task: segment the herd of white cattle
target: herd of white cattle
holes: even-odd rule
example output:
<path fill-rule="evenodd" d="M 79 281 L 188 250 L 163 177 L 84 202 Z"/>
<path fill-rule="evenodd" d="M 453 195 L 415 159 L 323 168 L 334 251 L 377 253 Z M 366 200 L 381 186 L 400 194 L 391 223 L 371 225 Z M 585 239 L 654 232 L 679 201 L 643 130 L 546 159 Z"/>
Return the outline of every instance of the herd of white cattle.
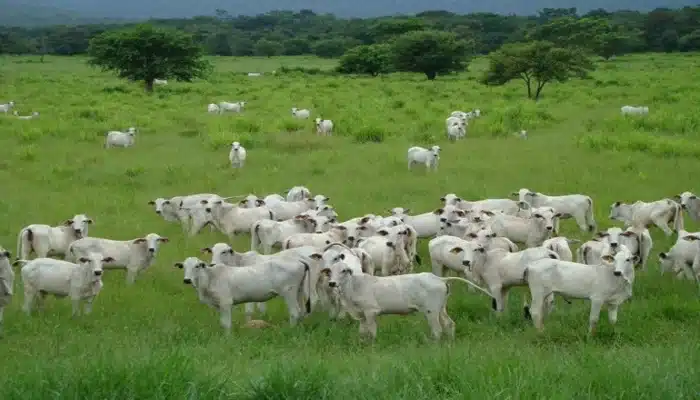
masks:
<path fill-rule="evenodd" d="M 467 283 L 469 292 L 489 295 L 496 314 L 502 316 L 510 288 L 528 285 L 532 302 L 523 309 L 538 330 L 543 330 L 543 317 L 552 311 L 555 293 L 568 302 L 575 297 L 591 301 L 589 332 L 594 335 L 602 306 L 607 306 L 610 323 L 616 323 L 618 307 L 632 295 L 636 267 L 645 272 L 653 244 L 648 228 L 659 227 L 667 236 L 676 231 L 679 238 L 670 250 L 659 255 L 661 272 L 671 269 L 680 278 L 698 279 L 700 271 L 700 234 L 684 231 L 684 212 L 700 220 L 700 200 L 690 192 L 656 202 L 612 203 L 608 217 L 625 225 L 598 232 L 576 250 L 576 263 L 569 245 L 580 241 L 558 236 L 560 219 L 573 219 L 584 233 L 597 231 L 592 198 L 582 194 L 551 196 L 525 189 L 512 193 L 513 198 L 467 201 L 452 193 L 441 197 L 442 206 L 419 215 L 400 207 L 391 209 L 389 217 L 368 214 L 340 222 L 326 195 L 313 195 L 307 187 L 295 186 L 283 196 L 274 193 L 262 199 L 254 195 L 226 197 L 208 193 L 154 199 L 149 203 L 165 221 L 179 223 L 190 238 L 207 226 L 230 237 L 246 233 L 251 235 L 251 250 L 240 254 L 223 241 L 201 251 L 212 255 L 209 263 L 193 255 L 174 265 L 184 271 L 184 283 L 193 286 L 200 301 L 220 311 L 220 324 L 228 334 L 232 327 L 231 307 L 244 303 L 246 320 L 250 322 L 256 307 L 264 314 L 266 301 L 279 296 L 285 301 L 292 326 L 309 313 L 326 310 L 333 320 L 349 315 L 360 323 L 360 334 L 376 338 L 377 316 L 385 314 L 408 314 L 418 311 L 426 315 L 434 339 L 454 336 L 455 323 L 447 313 L 448 281 Z M 15 265 L 20 265 L 24 296 L 23 310 L 29 315 L 35 303 L 41 305 L 48 294 L 72 299 L 74 316 L 91 311 L 93 301 L 103 287 L 103 270 L 126 269 L 126 284 L 131 284 L 154 263 L 160 246 L 170 240 L 153 232 L 127 241 L 87 236 L 92 219 L 80 213 L 59 226 L 32 224 L 19 230 Z M 14 284 L 10 252 L 0 247 L 0 325 L 3 308 L 12 301 Z M 432 272 L 416 273 L 413 268 L 422 261 L 415 248 L 419 239 L 427 239 Z M 450 271 L 461 276 L 442 277 Z"/>

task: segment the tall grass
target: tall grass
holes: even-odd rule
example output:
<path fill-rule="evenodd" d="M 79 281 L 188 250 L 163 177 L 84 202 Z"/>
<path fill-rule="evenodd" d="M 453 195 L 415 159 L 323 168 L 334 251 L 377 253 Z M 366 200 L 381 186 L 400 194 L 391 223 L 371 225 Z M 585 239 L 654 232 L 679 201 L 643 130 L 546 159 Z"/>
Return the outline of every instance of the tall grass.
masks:
<path fill-rule="evenodd" d="M 154 231 L 170 238 L 153 266 L 131 287 L 125 287 L 123 272 L 108 272 L 93 314 L 71 321 L 69 301 L 49 299 L 45 312 L 28 317 L 21 313 L 22 291 L 18 275 L 13 304 L 5 313 L 4 337 L 0 340 L 0 383 L 4 399 L 95 398 L 106 399 L 340 399 L 585 398 L 676 399 L 697 398 L 700 388 L 700 306 L 694 284 L 660 275 L 655 261 L 648 272 L 638 273 L 633 299 L 621 307 L 618 327 L 610 328 L 604 314 L 598 338 L 585 338 L 589 303 L 561 304 L 546 322 L 547 332 L 539 337 L 520 314 L 520 290 L 515 290 L 504 318 L 493 317 L 489 301 L 453 283 L 448 309 L 458 327 L 454 344 L 431 344 L 423 316 L 380 317 L 378 339 L 372 346 L 359 340 L 355 321 L 330 322 L 325 315 L 313 315 L 296 328 L 288 327 L 283 303 L 272 300 L 268 317 L 279 328 L 257 331 L 235 326 L 232 337 L 222 337 L 216 312 L 199 303 L 174 263 L 225 237 L 208 231 L 186 241 L 178 226 L 162 221 L 146 203 L 153 198 L 200 192 L 270 194 L 301 183 L 329 197 L 343 219 L 402 205 L 421 213 L 436 207 L 441 196 L 452 191 L 466 198 L 503 197 L 523 186 L 547 193 L 586 193 L 593 197 L 600 228 L 614 225 L 606 217 L 613 201 L 654 200 L 696 188 L 700 85 L 694 77 L 698 56 L 651 55 L 623 57 L 601 64 L 591 80 L 548 86 L 538 103 L 525 99 L 525 88 L 517 83 L 498 88 L 484 87 L 475 82 L 485 63 L 478 59 L 468 73 L 443 77 L 431 83 L 412 73 L 372 78 L 303 73 L 295 67 L 330 71 L 333 62 L 304 58 L 214 59 L 215 75 L 193 84 L 171 83 L 148 97 L 139 86 L 86 67 L 82 58 L 47 57 L 44 65 L 19 57 L 0 58 L 1 102 L 14 99 L 21 114 L 39 110 L 41 117 L 28 122 L 0 116 L 0 217 L 0 243 L 14 252 L 18 229 L 30 223 L 56 224 L 82 211 L 96 220 L 90 235 L 126 240 Z M 406 170 L 405 151 L 410 146 L 437 143 L 444 149 L 438 174 Z M 470 125 L 467 139 L 450 145 L 445 138 L 444 121 L 451 111 L 480 108 L 484 115 Z M 137 126 L 140 131 L 135 148 L 103 150 L 104 131 Z M 290 107 L 309 108 L 314 115 L 335 121 L 335 137 L 318 138 L 311 122 L 292 119 Z M 228 146 L 236 139 L 249 149 L 246 168 L 233 172 L 227 165 Z M 249 102 L 241 115 L 207 115 L 206 104 L 224 100 Z M 650 106 L 650 115 L 639 118 L 619 116 L 624 104 Z M 652 260 L 674 242 L 654 228 Z M 587 239 L 572 222 L 561 224 L 566 236 Z M 250 248 L 246 235 L 232 243 L 238 251 Z M 530 138 L 520 141 L 511 133 L 526 128 Z M 429 271 L 426 240 L 419 249 Z M 233 319 L 243 323 L 241 307 L 236 308 Z M 245 72 L 266 72 L 262 77 L 248 78 Z M 686 218 L 689 231 L 698 227 Z"/>

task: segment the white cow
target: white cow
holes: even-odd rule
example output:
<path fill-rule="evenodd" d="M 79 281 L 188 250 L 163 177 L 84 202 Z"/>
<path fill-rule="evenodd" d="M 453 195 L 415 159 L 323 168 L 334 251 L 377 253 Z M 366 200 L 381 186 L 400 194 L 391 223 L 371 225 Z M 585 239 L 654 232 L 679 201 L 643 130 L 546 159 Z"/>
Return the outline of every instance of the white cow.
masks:
<path fill-rule="evenodd" d="M 9 101 L 9 102 L 4 104 L 0 104 L 0 112 L 7 114 L 10 110 L 14 107 L 15 103 L 14 101 Z"/>
<path fill-rule="evenodd" d="M 673 200 L 668 199 L 664 199 L 648 203 L 640 201 L 630 204 L 619 202 L 612 203 L 609 219 L 618 220 L 630 226 L 645 227 L 655 225 L 661 229 L 667 236 L 671 236 L 674 230 L 677 232 L 684 228 L 682 212 L 681 206 Z M 668 226 L 669 222 L 673 224 L 673 231 Z"/>
<path fill-rule="evenodd" d="M 109 262 L 105 262 L 104 269 L 127 269 L 126 280 L 127 284 L 133 284 L 138 274 L 151 266 L 156 256 L 161 243 L 166 243 L 170 240 L 155 233 L 150 233 L 143 237 L 129 240 L 121 241 L 92 237 L 84 237 L 73 242 L 69 245 L 68 254 L 72 260 L 77 260 L 82 257 L 89 257 L 89 253 L 99 253 L 111 259 Z"/>
<path fill-rule="evenodd" d="M 334 125 L 332 121 L 333 120 L 329 120 L 318 118 L 316 118 L 315 121 L 316 128 L 317 130 L 317 134 L 322 135 L 331 135 L 333 131 Z"/>
<path fill-rule="evenodd" d="M 453 205 L 460 209 L 467 211 L 482 211 L 501 212 L 508 215 L 518 215 L 524 205 L 520 202 L 509 199 L 487 199 L 475 201 L 467 201 L 453 193 L 449 193 L 439 199 L 446 205 Z"/>
<path fill-rule="evenodd" d="M 573 261 L 573 255 L 571 249 L 569 245 L 575 243 L 580 243 L 579 239 L 571 239 L 559 236 L 548 239 L 543 242 L 542 247 L 546 248 L 554 252 L 558 255 L 560 260 L 569 262 Z"/>
<path fill-rule="evenodd" d="M 447 127 L 447 138 L 450 140 L 456 140 L 466 136 L 467 125 L 465 121 L 457 120 L 458 121 L 452 120 Z M 453 117 L 449 118 L 448 117 L 448 121 L 453 118 Z"/>
<path fill-rule="evenodd" d="M 4 308 L 10 304 L 13 296 L 14 274 L 10 261 L 11 253 L 0 246 L 0 333 L 2 332 L 3 326 L 3 320 Z"/>
<path fill-rule="evenodd" d="M 496 215 L 487 222 L 488 227 L 498 236 L 506 237 L 512 241 L 522 243 L 529 247 L 541 246 L 546 239 L 550 238 L 553 232 L 554 221 L 561 216 L 551 207 L 532 208 L 532 215 L 528 218 L 518 217 L 504 214 Z"/>
<path fill-rule="evenodd" d="M 700 235 L 694 234 L 690 234 L 683 237 L 683 240 L 697 243 L 696 248 L 697 253 L 692 266 L 691 271 L 687 271 L 688 273 L 692 273 L 700 289 Z"/>
<path fill-rule="evenodd" d="M 643 115 L 648 114 L 649 110 L 649 106 L 636 106 L 624 105 L 626 106 L 621 107 L 621 111 L 622 115 Z"/>
<path fill-rule="evenodd" d="M 439 340 L 445 332 L 450 339 L 454 338 L 454 322 L 447 313 L 446 307 L 449 290 L 447 282 L 455 280 L 471 284 L 469 281 L 456 277 L 441 278 L 431 273 L 408 274 L 384 277 L 373 276 L 366 274 L 356 274 L 342 259 L 323 270 L 329 277 L 329 286 L 339 288 L 341 298 L 351 314 L 359 317 L 361 335 L 368 334 L 372 340 L 376 338 L 377 326 L 376 318 L 380 315 L 393 314 L 405 315 L 418 311 L 425 315 L 430 326 L 433 339 Z"/>
<path fill-rule="evenodd" d="M 210 211 L 220 230 L 230 238 L 233 239 L 236 234 L 250 232 L 255 222 L 268 219 L 273 220 L 275 219 L 273 212 L 265 206 L 253 208 L 245 208 L 228 203 L 221 203 L 213 206 Z"/>
<path fill-rule="evenodd" d="M 660 252 L 659 257 L 660 272 L 663 274 L 667 271 L 671 271 L 680 279 L 686 278 L 691 280 L 695 279 L 692 267 L 695 259 L 698 255 L 698 246 L 691 241 L 682 239 L 689 235 L 700 236 L 700 232 L 690 232 L 680 229 L 676 243 L 666 252 Z"/>
<path fill-rule="evenodd" d="M 290 202 L 293 201 L 298 201 L 311 198 L 311 193 L 309 189 L 303 186 L 295 186 L 287 191 L 286 196 L 286 200 Z"/>
<path fill-rule="evenodd" d="M 428 149 L 418 146 L 410 147 L 407 152 L 408 170 L 410 171 L 414 164 L 424 164 L 428 170 L 432 169 L 433 171 L 437 171 L 439 160 L 440 147 L 436 145 Z"/>
<path fill-rule="evenodd" d="M 310 116 L 310 111 L 307 109 L 302 109 L 292 108 L 291 110 L 292 114 L 295 118 L 302 119 L 308 119 Z"/>
<path fill-rule="evenodd" d="M 304 199 L 304 200 L 288 202 L 288 201 L 265 202 L 266 207 L 272 211 L 276 220 L 279 221 L 283 221 L 288 220 L 308 210 L 313 210 L 316 206 L 316 201 L 313 199 Z"/>
<path fill-rule="evenodd" d="M 515 252 L 519 251 L 518 246 L 508 238 L 499 236 L 489 228 L 482 228 L 472 232 L 468 233 L 463 237 L 467 240 L 472 240 L 477 242 L 484 246 L 486 250 L 489 250 L 497 248 L 503 249 L 510 252 Z"/>
<path fill-rule="evenodd" d="M 126 132 L 116 131 L 110 131 L 105 134 L 105 141 L 104 146 L 105 148 L 120 147 L 124 148 L 131 147 L 135 144 L 136 128 L 130 127 Z"/>
<path fill-rule="evenodd" d="M 263 74 L 259 73 L 249 72 L 247 75 L 247 76 L 252 77 L 258 77 L 262 75 Z"/>
<path fill-rule="evenodd" d="M 435 238 L 429 241 L 428 248 L 431 261 L 432 273 L 438 276 L 444 276 L 447 269 L 462 274 L 466 277 L 465 278 L 477 284 L 482 284 L 471 272 L 471 263 L 474 258 L 471 254 L 475 252 L 479 252 L 484 253 L 486 250 L 482 244 L 475 241 L 469 241 L 452 236 L 444 235 Z M 469 290 L 473 292 L 475 288 L 470 286 Z M 469 254 L 464 257 L 463 254 Z"/>
<path fill-rule="evenodd" d="M 210 103 L 207 107 L 207 112 L 210 113 L 220 113 L 220 109 L 218 105 L 213 103 Z"/>
<path fill-rule="evenodd" d="M 254 223 L 251 232 L 251 250 L 256 252 L 261 245 L 263 254 L 271 254 L 273 246 L 282 246 L 283 241 L 295 234 L 302 233 L 314 233 L 318 227 L 318 233 L 323 233 L 325 228 L 330 229 L 330 223 L 335 222 L 332 220 L 323 220 L 323 218 L 315 218 L 304 215 L 298 215 L 293 218 L 285 221 L 261 220 Z"/>
<path fill-rule="evenodd" d="M 453 206 L 444 206 L 433 211 L 413 216 L 409 215 L 410 209 L 399 207 L 392 208 L 390 211 L 392 215 L 400 218 L 407 225 L 413 227 L 416 231 L 419 238 L 425 238 L 437 235 L 440 229 L 440 223 L 442 222 L 455 220 L 461 217 L 465 217 L 466 213 L 462 210 L 460 210 Z"/>
<path fill-rule="evenodd" d="M 634 266 L 637 256 L 622 244 L 615 255 L 604 255 L 602 264 L 594 265 L 587 265 L 559 260 L 549 260 L 545 259 L 533 262 L 525 269 L 523 277 L 527 282 L 531 292 L 532 303 L 529 309 L 534 325 L 539 331 L 543 330 L 543 319 L 551 307 L 551 299 L 554 294 L 559 294 L 567 298 L 589 299 L 591 303 L 589 322 L 589 334 L 594 335 L 596 330 L 602 305 L 606 305 L 608 309 L 608 317 L 611 324 L 616 324 L 618 309 L 621 304 L 632 296 L 632 288 L 635 277 Z"/>
<path fill-rule="evenodd" d="M 581 194 L 575 194 L 555 196 L 551 196 L 538 192 L 534 192 L 526 188 L 523 188 L 512 194 L 519 196 L 519 201 L 529 203 L 533 208 L 546 207 L 552 207 L 559 214 L 561 219 L 574 218 L 581 230 L 585 232 L 589 231 L 592 232 L 596 230 L 596 223 L 594 217 L 593 201 L 589 196 Z M 558 235 L 558 222 L 554 232 Z"/>
<path fill-rule="evenodd" d="M 418 233 L 412 226 L 405 224 L 397 217 L 388 217 L 379 223 L 385 223 L 380 229 L 376 230 L 376 235 L 388 238 L 396 241 L 398 245 L 402 246 L 409 262 L 405 264 L 401 264 L 402 273 L 413 273 L 414 261 L 421 265 L 421 259 L 417 251 Z"/>
<path fill-rule="evenodd" d="M 221 114 L 228 111 L 238 113 L 242 112 L 247 102 L 243 101 L 239 101 L 239 102 L 232 103 L 228 102 L 221 102 L 218 104 L 219 108 L 219 113 Z"/>
<path fill-rule="evenodd" d="M 204 263 L 183 263 L 185 284 L 191 284 L 197 291 L 200 301 L 217 309 L 220 314 L 220 322 L 226 334 L 230 334 L 232 322 L 231 317 L 231 310 L 233 305 L 254 302 L 265 302 L 275 297 L 280 296 L 284 298 L 289 314 L 290 324 L 295 325 L 303 316 L 303 311 L 300 306 L 303 300 L 305 284 L 310 286 L 310 268 L 309 263 L 298 259 L 288 258 L 280 258 L 253 265 L 233 268 L 224 264 L 216 264 L 207 267 Z M 310 312 L 310 300 L 306 301 L 306 312 Z M 245 317 L 250 321 L 250 314 Z"/>
<path fill-rule="evenodd" d="M 168 81 L 164 79 L 155 79 L 153 83 L 156 85 L 167 85 L 168 83 Z"/>
<path fill-rule="evenodd" d="M 598 233 L 598 240 L 593 240 L 585 243 L 579 248 L 578 253 L 577 261 L 581 263 L 592 265 L 600 263 L 603 255 L 608 254 L 614 255 L 619 249 L 620 245 L 624 245 L 637 257 L 642 270 L 646 270 L 646 266 L 653 244 L 651 236 L 647 228 L 629 227 L 624 230 L 614 227 Z"/>
<path fill-rule="evenodd" d="M 167 221 L 175 222 L 180 221 L 183 230 L 188 230 L 191 216 L 189 210 L 196 205 L 201 204 L 208 204 L 210 199 L 215 199 L 215 201 L 229 199 L 227 198 L 220 198 L 218 195 L 209 193 L 196 194 L 183 196 L 176 196 L 169 199 L 163 198 L 158 198 L 147 203 L 154 206 L 156 214 L 160 215 Z"/>
<path fill-rule="evenodd" d="M 70 243 L 87 235 L 89 225 L 93 224 L 93 220 L 84 214 L 77 214 L 71 219 L 66 220 L 61 226 L 52 227 L 48 225 L 40 224 L 32 224 L 19 231 L 17 243 L 17 259 L 28 259 L 32 252 L 36 253 L 36 257 L 43 258 L 54 256 L 65 256 Z"/>
<path fill-rule="evenodd" d="M 526 285 L 523 279 L 523 271 L 529 262 L 545 258 L 558 259 L 558 255 L 550 250 L 540 246 L 512 253 L 506 250 L 497 248 L 485 252 L 479 251 L 461 251 L 463 265 L 467 268 L 477 283 L 485 285 L 492 298 L 492 307 L 496 312 L 496 316 L 501 316 L 504 310 L 509 290 L 513 287 Z"/>
<path fill-rule="evenodd" d="M 92 303 L 103 287 L 102 279 L 103 263 L 112 262 L 113 258 L 99 253 L 91 252 L 83 256 L 79 257 L 76 263 L 48 258 L 37 258 L 33 260 L 17 260 L 16 263 L 25 263 L 21 269 L 21 273 L 24 290 L 24 300 L 23 311 L 29 315 L 36 298 L 40 295 L 40 308 L 47 294 L 52 294 L 56 297 L 70 297 L 72 301 L 72 317 L 80 316 L 80 302 L 85 299 L 84 313 L 89 314 L 92 309 Z"/>
<path fill-rule="evenodd" d="M 681 204 L 682 209 L 686 211 L 691 218 L 695 221 L 700 221 L 700 200 L 694 193 L 686 191 L 676 197 L 677 201 Z"/>
<path fill-rule="evenodd" d="M 317 233 L 300 233 L 292 235 L 283 241 L 282 248 L 286 250 L 296 247 L 307 246 L 313 246 L 319 249 L 323 248 L 330 244 L 338 242 L 341 243 L 345 243 L 348 235 L 347 228 L 341 225 L 335 225 L 331 226 L 327 232 Z M 325 217 L 315 217 L 315 219 L 322 218 L 327 218 Z"/>
<path fill-rule="evenodd" d="M 231 146 L 231 149 L 229 153 L 229 159 L 232 168 L 242 168 L 244 165 L 246 159 L 247 153 L 245 148 L 238 143 L 240 142 L 234 141 Z"/>
<path fill-rule="evenodd" d="M 33 119 L 38 118 L 40 114 L 38 114 L 40 113 L 35 111 L 28 115 L 19 115 L 17 111 L 14 111 L 13 115 L 17 117 L 18 119 L 23 120 L 29 120 Z"/>
<path fill-rule="evenodd" d="M 403 241 L 396 235 L 391 236 L 387 234 L 386 236 L 373 236 L 366 238 L 362 238 L 357 241 L 357 247 L 367 252 L 373 262 L 375 274 L 377 270 L 381 271 L 381 276 L 387 276 L 406 272 L 408 265 L 410 261 L 403 245 Z"/>
<path fill-rule="evenodd" d="M 329 286 L 329 275 L 326 273 L 322 273 L 322 269 L 329 268 L 336 263 L 342 261 L 352 270 L 355 275 L 365 274 L 374 275 L 374 267 L 370 256 L 364 250 L 356 248 L 350 248 L 340 243 L 331 243 L 322 249 L 322 263 L 318 269 L 313 270 L 312 277 L 312 282 L 316 283 L 312 286 L 312 290 L 315 290 L 320 306 L 312 309 L 328 309 L 330 320 L 342 319 L 348 314 L 355 319 L 359 319 L 359 315 L 355 314 L 347 308 L 344 301 L 340 296 L 339 288 Z"/>

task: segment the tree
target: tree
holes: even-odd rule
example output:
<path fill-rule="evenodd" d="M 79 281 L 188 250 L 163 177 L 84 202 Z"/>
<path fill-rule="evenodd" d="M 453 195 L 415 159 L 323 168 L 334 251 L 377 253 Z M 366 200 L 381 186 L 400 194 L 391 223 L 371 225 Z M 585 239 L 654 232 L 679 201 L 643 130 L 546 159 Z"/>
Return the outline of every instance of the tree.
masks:
<path fill-rule="evenodd" d="M 700 29 L 698 29 L 685 36 L 681 37 L 679 41 L 679 47 L 680 51 L 685 52 L 692 51 L 696 51 L 700 50 Z"/>
<path fill-rule="evenodd" d="M 348 74 L 368 74 L 373 76 L 377 76 L 381 73 L 386 73 L 390 72 L 392 68 L 391 61 L 392 56 L 390 44 L 376 44 L 374 45 L 367 45 L 357 46 L 349 50 L 341 57 L 338 69 L 338 72 Z"/>
<path fill-rule="evenodd" d="M 254 54 L 258 56 L 263 56 L 270 57 L 275 56 L 280 54 L 283 50 L 282 45 L 277 42 L 265 39 L 261 39 L 255 43 L 253 50 Z"/>
<path fill-rule="evenodd" d="M 424 73 L 429 80 L 433 80 L 437 75 L 454 71 L 461 71 L 466 68 L 468 43 L 458 40 L 454 33 L 435 31 L 416 31 L 407 33 L 397 37 L 392 43 L 393 62 L 396 70 L 400 71 Z"/>
<path fill-rule="evenodd" d="M 313 53 L 318 56 L 324 58 L 334 58 L 342 56 L 346 50 L 359 44 L 359 42 L 345 38 L 337 38 L 335 39 L 319 40 L 312 48 Z"/>
<path fill-rule="evenodd" d="M 204 76 L 211 68 L 210 64 L 201 59 L 202 49 L 194 43 L 192 36 L 178 31 L 162 28 L 157 28 L 148 24 L 141 24 L 129 29 L 106 32 L 94 38 L 90 41 L 88 52 L 90 58 L 88 63 L 103 70 L 115 71 L 120 78 L 124 78 L 134 81 L 143 81 L 147 92 L 153 92 L 153 83 L 155 79 L 173 79 L 181 81 L 190 81 L 194 78 Z"/>
<path fill-rule="evenodd" d="M 500 50 L 489 55 L 489 68 L 482 79 L 482 83 L 488 85 L 503 85 L 515 79 L 522 79 L 527 85 L 528 98 L 539 99 L 542 90 L 548 82 L 564 82 L 573 77 L 586 78 L 589 71 L 594 70 L 594 64 L 586 55 L 575 49 L 568 49 L 556 47 L 553 43 L 544 41 L 504 45 Z"/>

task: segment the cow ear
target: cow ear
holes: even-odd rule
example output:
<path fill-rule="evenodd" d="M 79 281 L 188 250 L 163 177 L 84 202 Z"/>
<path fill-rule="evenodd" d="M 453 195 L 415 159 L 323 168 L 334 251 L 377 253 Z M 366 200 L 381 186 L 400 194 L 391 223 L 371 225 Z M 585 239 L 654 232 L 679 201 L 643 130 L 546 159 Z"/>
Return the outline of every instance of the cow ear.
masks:
<path fill-rule="evenodd" d="M 132 243 L 136 244 L 145 243 L 147 240 L 144 238 L 139 238 L 132 241 L 134 242 Z"/>
<path fill-rule="evenodd" d="M 201 252 L 204 253 L 212 254 L 212 249 L 207 247 L 208 248 L 203 248 L 202 247 Z"/>
<path fill-rule="evenodd" d="M 177 263 L 176 264 L 175 262 L 174 267 L 182 269 L 184 268 L 184 264 L 179 262 Z"/>

